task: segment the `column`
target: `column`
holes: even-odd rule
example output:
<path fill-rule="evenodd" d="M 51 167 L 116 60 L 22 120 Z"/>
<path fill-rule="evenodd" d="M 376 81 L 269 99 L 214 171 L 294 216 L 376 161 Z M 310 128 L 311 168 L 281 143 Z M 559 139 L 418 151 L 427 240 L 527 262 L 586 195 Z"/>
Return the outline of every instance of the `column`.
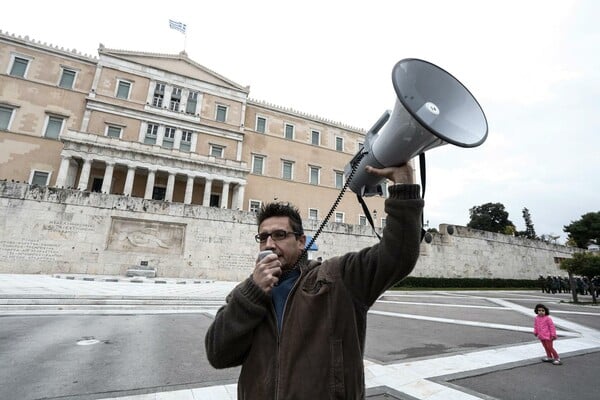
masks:
<path fill-rule="evenodd" d="M 155 175 L 157 170 L 149 169 L 147 179 L 146 186 L 145 190 L 144 199 L 152 199 L 153 192 L 155 179 Z"/>
<path fill-rule="evenodd" d="M 221 200 L 220 205 L 221 208 L 228 208 L 229 192 L 230 182 L 224 181 L 223 183 Z"/>
<path fill-rule="evenodd" d="M 182 136 L 182 130 L 178 128 L 175 132 L 175 135 L 173 147 L 175 149 L 180 149 L 180 145 Z"/>
<path fill-rule="evenodd" d="M 112 186 L 112 180 L 114 168 L 114 163 L 112 162 L 106 162 L 105 172 L 104 174 L 101 192 L 109 194 Z"/>
<path fill-rule="evenodd" d="M 205 185 L 203 199 L 202 205 L 208 207 L 210 206 L 210 197 L 212 189 L 212 179 L 205 178 Z"/>
<path fill-rule="evenodd" d="M 135 166 L 127 165 L 128 168 L 125 182 L 123 194 L 127 196 L 131 196 L 134 182 L 134 179 L 136 167 Z"/>
<path fill-rule="evenodd" d="M 186 187 L 185 192 L 184 204 L 191 204 L 192 200 L 193 193 L 194 177 L 192 176 L 188 176 L 187 179 Z"/>
<path fill-rule="evenodd" d="M 236 156 L 236 161 L 241 161 L 242 159 L 243 143 L 244 142 L 240 141 L 237 143 Z"/>
<path fill-rule="evenodd" d="M 244 207 L 245 184 L 241 183 L 239 183 L 235 186 L 234 190 L 234 194 L 232 200 L 232 207 L 233 209 L 242 210 L 244 209 Z"/>
<path fill-rule="evenodd" d="M 69 170 L 71 159 L 71 157 L 67 155 L 62 155 L 61 153 L 61 162 L 58 173 L 55 186 L 59 188 L 64 188 L 66 184 L 67 175 Z"/>
<path fill-rule="evenodd" d="M 80 177 L 78 185 L 78 189 L 82 191 L 86 191 L 87 190 L 90 173 L 92 160 L 88 159 L 84 159 L 84 162 L 81 170 Z"/>
<path fill-rule="evenodd" d="M 172 202 L 173 200 L 173 196 L 175 177 L 175 173 L 169 171 L 168 176 L 166 191 L 165 196 L 165 201 Z"/>
<path fill-rule="evenodd" d="M 197 133 L 195 132 L 193 132 L 190 146 L 190 153 L 194 153 L 196 152 L 197 140 Z"/>
<path fill-rule="evenodd" d="M 156 142 L 155 144 L 159 146 L 163 146 L 162 145 L 164 137 L 165 127 L 164 125 L 159 125 L 157 133 Z"/>
<path fill-rule="evenodd" d="M 169 109 L 172 91 L 173 87 L 170 85 L 165 85 L 164 95 L 163 102 L 163 109 Z"/>

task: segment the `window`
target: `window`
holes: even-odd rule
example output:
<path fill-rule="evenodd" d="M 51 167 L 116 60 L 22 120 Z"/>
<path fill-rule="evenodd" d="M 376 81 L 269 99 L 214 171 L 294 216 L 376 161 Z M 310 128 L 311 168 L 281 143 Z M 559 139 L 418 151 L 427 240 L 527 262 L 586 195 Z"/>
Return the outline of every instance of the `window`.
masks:
<path fill-rule="evenodd" d="M 176 128 L 167 126 L 166 128 L 165 126 L 165 130 L 163 138 L 162 146 L 166 148 L 173 148 L 174 141 Z"/>
<path fill-rule="evenodd" d="M 335 171 L 335 186 L 337 189 L 341 189 L 343 187 L 344 183 L 344 176 L 343 172 L 339 171 Z"/>
<path fill-rule="evenodd" d="M 130 91 L 131 87 L 131 83 L 126 81 L 120 80 L 118 80 L 117 90 L 116 95 L 117 98 L 125 99 L 129 99 Z"/>
<path fill-rule="evenodd" d="M 290 124 L 285 124 L 285 129 L 284 136 L 286 139 L 293 140 L 294 136 L 294 126 Z"/>
<path fill-rule="evenodd" d="M 183 130 L 182 133 L 180 144 L 180 150 L 183 151 L 189 152 L 191 151 L 192 131 Z"/>
<path fill-rule="evenodd" d="M 186 113 L 193 114 L 197 113 L 196 112 L 198 99 L 198 92 L 189 92 L 186 107 Z"/>
<path fill-rule="evenodd" d="M 169 105 L 169 109 L 172 111 L 179 111 L 180 106 L 182 89 L 175 86 L 172 90 L 171 97 Z"/>
<path fill-rule="evenodd" d="M 257 155 L 253 155 L 252 160 L 252 173 L 254 174 L 263 175 L 265 157 L 263 156 Z"/>
<path fill-rule="evenodd" d="M 0 105 L 0 130 L 9 130 L 12 119 L 13 112 L 13 108 L 5 106 Z"/>
<path fill-rule="evenodd" d="M 91 192 L 101 193 L 102 191 L 103 182 L 103 178 L 100 178 L 96 177 L 94 178 L 93 179 L 91 188 Z"/>
<path fill-rule="evenodd" d="M 155 89 L 153 97 L 152 105 L 156 107 L 162 107 L 163 102 L 164 98 L 165 84 L 163 83 L 156 83 Z"/>
<path fill-rule="evenodd" d="M 47 118 L 45 131 L 44 136 L 48 138 L 54 139 L 58 139 L 63 127 L 64 118 L 56 116 L 48 116 Z"/>
<path fill-rule="evenodd" d="M 295 164 L 291 161 L 283 160 L 282 163 L 282 178 L 286 180 L 292 180 L 293 178 L 293 164 Z"/>
<path fill-rule="evenodd" d="M 210 148 L 210 155 L 214 157 L 221 158 L 223 158 L 224 154 L 224 147 L 222 146 L 216 145 L 212 145 L 211 143 Z"/>
<path fill-rule="evenodd" d="M 220 195 L 218 194 L 210 194 L 209 205 L 209 207 L 215 207 L 219 208 L 220 206 Z"/>
<path fill-rule="evenodd" d="M 317 209 L 309 208 L 309 212 L 308 219 L 311 220 L 318 220 L 318 211 Z"/>
<path fill-rule="evenodd" d="M 336 137 L 335 139 L 336 151 L 343 151 L 344 149 L 344 145 L 343 138 L 341 137 Z"/>
<path fill-rule="evenodd" d="M 108 125 L 106 129 L 106 136 L 109 137 L 120 138 L 121 136 L 122 128 L 117 126 L 109 125 Z"/>
<path fill-rule="evenodd" d="M 320 132 L 315 130 L 312 130 L 311 133 L 311 144 L 314 145 L 320 145 Z"/>
<path fill-rule="evenodd" d="M 72 89 L 75 81 L 76 73 L 74 70 L 63 68 L 62 70 L 62 74 L 59 83 L 59 87 L 61 87 L 67 89 Z"/>
<path fill-rule="evenodd" d="M 158 128 L 158 124 L 148 124 L 144 140 L 145 145 L 146 144 L 156 144 Z"/>
<path fill-rule="evenodd" d="M 335 222 L 338 223 L 344 223 L 344 222 L 345 217 L 343 212 L 335 212 Z"/>
<path fill-rule="evenodd" d="M 368 225 L 367 224 L 367 220 L 365 215 L 360 215 L 359 218 L 359 225 L 364 226 Z"/>
<path fill-rule="evenodd" d="M 256 120 L 256 131 L 259 133 L 265 133 L 266 131 L 266 118 L 261 117 L 257 117 Z"/>
<path fill-rule="evenodd" d="M 155 200 L 165 200 L 166 196 L 166 187 L 160 186 L 154 186 L 153 188 L 152 199 Z"/>
<path fill-rule="evenodd" d="M 10 75 L 24 78 L 26 74 L 30 60 L 26 59 L 27 58 L 19 57 L 15 56 L 13 59 L 13 63 L 9 73 Z"/>
<path fill-rule="evenodd" d="M 258 213 L 261 207 L 261 202 L 257 200 L 250 200 L 249 205 L 249 211 L 251 212 Z"/>
<path fill-rule="evenodd" d="M 226 120 L 227 111 L 227 107 L 223 105 L 217 105 L 216 116 L 216 121 L 221 122 L 225 122 Z"/>
<path fill-rule="evenodd" d="M 46 186 L 48 185 L 50 174 L 49 172 L 37 171 L 34 170 L 31 175 L 30 182 L 31 185 Z"/>
<path fill-rule="evenodd" d="M 310 166 L 309 169 L 309 183 L 313 185 L 317 185 L 319 184 L 320 172 L 320 167 Z"/>

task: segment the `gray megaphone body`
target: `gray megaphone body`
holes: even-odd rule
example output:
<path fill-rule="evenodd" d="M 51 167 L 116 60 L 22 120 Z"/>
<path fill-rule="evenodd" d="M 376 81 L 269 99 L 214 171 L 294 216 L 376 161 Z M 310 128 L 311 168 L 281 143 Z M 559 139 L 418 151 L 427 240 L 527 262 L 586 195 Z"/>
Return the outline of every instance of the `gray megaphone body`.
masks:
<path fill-rule="evenodd" d="M 344 169 L 346 180 L 350 179 L 349 187 L 354 192 L 362 196 L 383 195 L 380 183 L 385 179 L 364 171 L 367 164 L 377 168 L 402 165 L 421 153 L 431 149 L 448 143 L 463 147 L 477 147 L 486 140 L 488 132 L 487 120 L 482 109 L 477 101 L 464 85 L 446 71 L 429 62 L 417 59 L 403 59 L 394 66 L 392 73 L 392 81 L 397 97 L 393 112 L 386 111 L 373 127 L 367 132 L 364 145 Z"/>

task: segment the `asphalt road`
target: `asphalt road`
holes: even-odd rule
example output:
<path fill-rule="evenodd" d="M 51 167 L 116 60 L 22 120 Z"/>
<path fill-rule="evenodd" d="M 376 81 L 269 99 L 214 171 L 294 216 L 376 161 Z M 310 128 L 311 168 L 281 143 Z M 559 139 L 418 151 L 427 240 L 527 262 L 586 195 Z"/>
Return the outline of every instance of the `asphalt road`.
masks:
<path fill-rule="evenodd" d="M 131 395 L 127 400 L 205 398 L 192 394 L 203 389 L 230 387 L 236 383 L 239 369 L 215 370 L 206 361 L 203 339 L 217 306 L 205 298 L 223 298 L 229 289 L 216 284 L 194 287 L 187 285 L 123 285 L 86 282 L 45 281 L 35 276 L 20 287 L 21 277 L 3 281 L 0 275 L 0 400 L 59 400 L 112 399 Z M 368 399 L 498 399 L 502 400 L 551 399 L 595 400 L 599 398 L 597 381 L 600 368 L 600 307 L 567 304 L 569 295 L 532 292 L 388 292 L 374 305 L 369 316 L 365 360 Z M 541 363 L 542 347 L 532 334 L 533 308 L 539 301 L 548 305 L 559 329 L 559 339 L 555 345 L 563 360 L 562 367 Z M 231 389 L 220 390 L 227 395 L 211 399 L 234 399 Z M 106 300 L 85 299 L 91 293 Z M 56 286 L 43 287 L 49 282 Z M 140 301 L 130 300 L 137 295 Z"/>
<path fill-rule="evenodd" d="M 75 399 L 97 399 L 117 395 L 136 394 L 218 384 L 235 379 L 239 373 L 237 369 L 217 370 L 210 367 L 204 352 L 204 334 L 213 317 L 201 314 L 161 314 L 157 315 L 97 315 L 0 317 L 0 352 L 2 361 L 0 365 L 0 399 L 13 400 L 28 400 L 48 398 Z"/>

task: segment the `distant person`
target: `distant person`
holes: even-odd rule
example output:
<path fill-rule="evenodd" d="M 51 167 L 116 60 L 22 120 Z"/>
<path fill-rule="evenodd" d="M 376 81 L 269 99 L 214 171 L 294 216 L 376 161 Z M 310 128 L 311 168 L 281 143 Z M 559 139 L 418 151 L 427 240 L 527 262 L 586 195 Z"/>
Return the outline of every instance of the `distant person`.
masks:
<path fill-rule="evenodd" d="M 367 167 L 367 172 L 388 178 L 396 183 L 389 186 L 389 197 L 385 200 L 386 222 L 381 241 L 370 247 L 321 261 L 305 259 L 306 238 L 298 209 L 289 204 L 277 202 L 263 205 L 257 214 L 258 232 L 255 238 L 261 252 L 270 249 L 273 253 L 256 261 L 251 275 L 232 290 L 207 332 L 205 339 L 207 358 L 214 368 L 241 367 L 237 390 L 239 400 L 299 399 L 304 400 L 335 399 L 365 399 L 364 362 L 367 312 L 381 294 L 410 273 L 414 267 L 419 255 L 423 201 L 420 197 L 420 186 L 412 183 L 415 175 L 411 166 L 380 168 Z"/>
<path fill-rule="evenodd" d="M 557 339 L 556 330 L 553 321 L 549 315 L 550 313 L 548 308 L 542 304 L 537 304 L 534 310 L 537 316 L 534 321 L 534 334 L 541 342 L 546 353 L 546 357 L 542 358 L 542 362 L 551 362 L 555 365 L 561 365 L 562 363 L 558 354 L 553 345 L 553 341 Z"/>
<path fill-rule="evenodd" d="M 542 293 L 545 293 L 546 291 L 546 281 L 544 277 L 540 274 L 538 278 L 538 282 L 540 286 Z"/>

